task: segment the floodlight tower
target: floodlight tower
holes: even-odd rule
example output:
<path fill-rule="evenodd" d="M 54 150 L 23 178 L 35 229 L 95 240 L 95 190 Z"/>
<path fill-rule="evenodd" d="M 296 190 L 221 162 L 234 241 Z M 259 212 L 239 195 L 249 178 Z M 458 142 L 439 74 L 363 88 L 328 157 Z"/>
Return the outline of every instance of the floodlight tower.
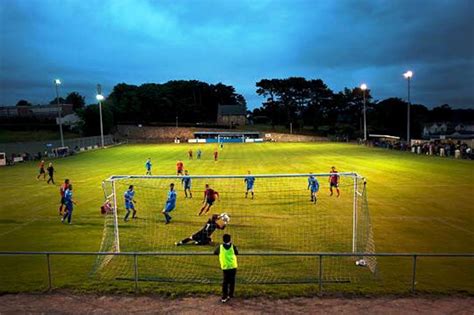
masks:
<path fill-rule="evenodd" d="M 407 91 L 408 89 L 407 95 L 408 93 L 407 102 L 408 102 L 407 107 L 407 145 L 410 145 L 410 106 L 411 104 L 410 99 L 411 79 L 413 75 L 413 72 L 409 70 L 410 71 L 407 71 L 403 74 L 405 78 L 406 80 L 407 78 Z"/>
<path fill-rule="evenodd" d="M 364 84 L 361 84 L 360 88 L 363 92 L 363 112 L 364 130 L 364 142 L 368 141 L 367 140 L 367 130 L 366 111 L 366 96 L 367 84 L 363 83 Z"/>
<path fill-rule="evenodd" d="M 97 93 L 96 98 L 98 102 L 99 106 L 100 125 L 101 141 L 101 147 L 104 148 L 104 142 L 103 127 L 102 110 L 102 106 L 101 104 L 104 99 L 105 99 L 101 92 L 101 85 L 99 84 L 97 84 Z"/>
<path fill-rule="evenodd" d="M 58 110 L 58 119 L 60 131 L 61 148 L 62 147 L 64 147 L 64 140 L 62 124 L 62 106 L 60 105 L 59 98 L 59 85 L 61 85 L 61 83 L 60 79 L 55 79 L 54 81 L 56 93 L 56 97 Z"/>

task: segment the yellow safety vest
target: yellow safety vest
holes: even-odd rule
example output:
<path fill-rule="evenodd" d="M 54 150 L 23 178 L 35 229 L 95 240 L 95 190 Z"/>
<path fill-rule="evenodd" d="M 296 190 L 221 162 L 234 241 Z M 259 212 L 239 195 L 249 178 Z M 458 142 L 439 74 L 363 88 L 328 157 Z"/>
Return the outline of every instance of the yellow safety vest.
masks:
<path fill-rule="evenodd" d="M 229 249 L 225 249 L 224 245 L 220 245 L 219 258 L 220 263 L 222 271 L 223 270 L 234 269 L 238 267 L 237 260 L 237 258 L 235 254 L 233 244 Z"/>

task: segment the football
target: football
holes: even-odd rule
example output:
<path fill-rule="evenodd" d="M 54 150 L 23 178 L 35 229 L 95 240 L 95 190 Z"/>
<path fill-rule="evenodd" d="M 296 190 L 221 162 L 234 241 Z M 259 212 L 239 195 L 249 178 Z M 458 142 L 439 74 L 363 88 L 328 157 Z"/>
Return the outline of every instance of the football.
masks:
<path fill-rule="evenodd" d="M 222 220 L 226 223 L 228 223 L 230 220 L 230 218 L 228 214 L 226 213 L 222 213 L 220 216 Z"/>

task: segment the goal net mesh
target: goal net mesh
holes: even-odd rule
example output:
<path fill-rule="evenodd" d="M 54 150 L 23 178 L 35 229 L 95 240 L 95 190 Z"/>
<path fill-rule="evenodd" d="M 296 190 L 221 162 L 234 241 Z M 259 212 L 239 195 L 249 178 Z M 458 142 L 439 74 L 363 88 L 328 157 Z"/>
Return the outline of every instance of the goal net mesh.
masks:
<path fill-rule="evenodd" d="M 133 176 L 113 177 L 103 183 L 104 195 L 110 199 L 116 212 L 106 215 L 100 252 L 146 252 L 177 253 L 212 252 L 217 244 L 221 242 L 223 233 L 231 234 L 234 243 L 242 253 L 274 253 L 359 252 L 374 253 L 375 249 L 367 199 L 367 188 L 362 177 L 352 174 L 340 173 L 340 196 L 329 195 L 328 174 L 314 174 L 320 185 L 316 204 L 311 202 L 308 187 L 308 175 L 255 175 L 254 199 L 250 193 L 245 199 L 246 187 L 243 176 L 192 176 L 192 198 L 185 198 L 181 177 L 165 176 Z M 238 281 L 244 283 L 304 283 L 318 281 L 319 273 L 318 256 L 240 256 Z M 192 255 L 170 256 L 139 256 L 139 281 L 190 282 L 208 283 L 221 281 L 221 276 L 217 257 Z M 374 272 L 376 268 L 376 257 L 324 257 L 323 282 L 352 282 Z M 134 276 L 133 258 L 123 256 L 98 256 L 94 269 L 94 275 L 106 279 L 132 280 Z M 214 246 L 187 245 L 177 247 L 175 243 L 201 230 L 212 214 L 219 214 L 225 212 L 231 217 L 225 230 L 216 230 L 212 235 Z M 123 195 L 130 185 L 134 185 L 137 214 L 138 218 L 124 222 L 125 204 Z M 167 226 L 161 211 L 164 207 L 170 183 L 174 183 L 178 195 L 176 209 L 170 213 L 172 220 Z M 206 215 L 197 216 L 203 204 L 205 183 L 221 195 Z M 360 267 L 354 263 L 362 258 L 368 266 Z M 355 238 L 353 222 L 356 216 Z"/>

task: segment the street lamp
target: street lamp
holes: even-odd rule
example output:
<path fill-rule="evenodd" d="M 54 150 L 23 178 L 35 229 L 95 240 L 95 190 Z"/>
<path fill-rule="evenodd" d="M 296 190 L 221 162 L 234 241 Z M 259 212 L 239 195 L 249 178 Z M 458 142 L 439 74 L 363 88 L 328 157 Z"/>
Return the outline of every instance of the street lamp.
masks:
<path fill-rule="evenodd" d="M 366 96 L 367 84 L 363 83 L 364 84 L 361 84 L 360 88 L 363 92 L 363 112 L 364 130 L 364 142 L 368 141 L 367 140 L 367 130 L 366 111 Z"/>
<path fill-rule="evenodd" d="M 99 104 L 99 109 L 100 123 L 101 141 L 101 145 L 103 149 L 104 147 L 104 140 L 103 129 L 102 112 L 102 108 L 101 104 L 104 99 L 105 99 L 103 95 L 101 93 L 101 88 L 99 84 L 97 86 L 97 93 L 96 98 Z"/>
<path fill-rule="evenodd" d="M 61 81 L 59 79 L 55 79 L 54 81 L 56 93 L 56 97 L 58 110 L 58 118 L 60 131 L 61 147 L 64 147 L 64 141 L 62 125 L 62 107 L 60 106 L 59 97 L 59 85 L 61 85 Z"/>
<path fill-rule="evenodd" d="M 407 71 L 403 74 L 405 78 L 406 79 L 407 79 L 408 96 L 407 113 L 407 144 L 409 147 L 410 143 L 410 104 L 411 106 L 410 97 L 410 87 L 411 79 L 413 75 L 413 72 L 411 71 Z"/>

